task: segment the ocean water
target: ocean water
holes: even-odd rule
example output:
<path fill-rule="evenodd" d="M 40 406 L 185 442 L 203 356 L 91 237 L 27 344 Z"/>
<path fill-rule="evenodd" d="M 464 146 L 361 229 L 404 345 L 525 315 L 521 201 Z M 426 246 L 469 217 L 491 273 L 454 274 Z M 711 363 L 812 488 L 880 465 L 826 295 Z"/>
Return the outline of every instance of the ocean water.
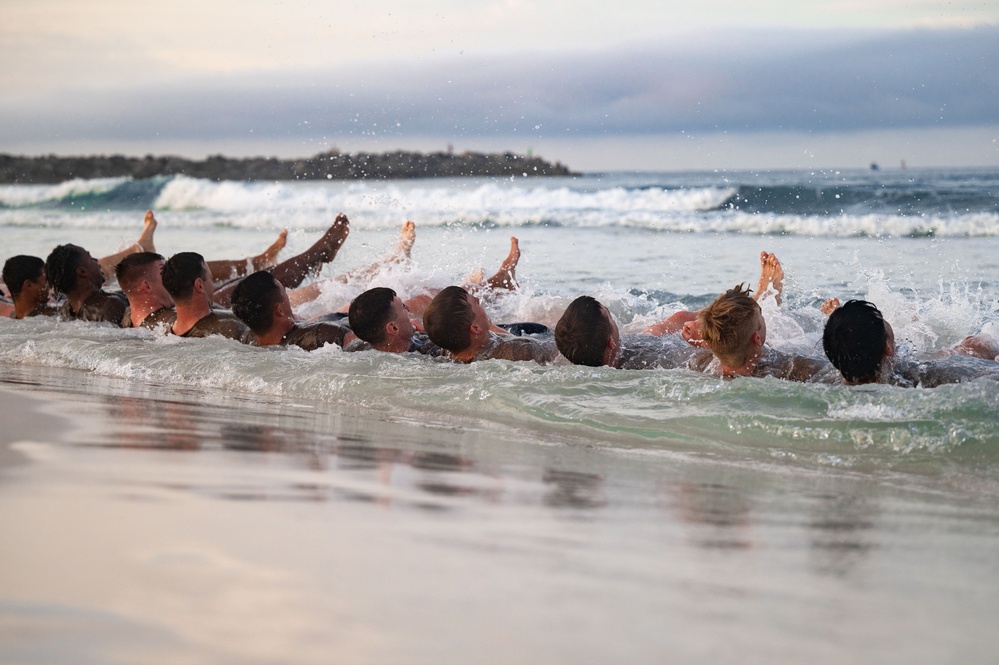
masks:
<path fill-rule="evenodd" d="M 612 174 L 563 179 L 461 180 L 301 183 L 216 183 L 180 177 L 138 181 L 115 179 L 0 188 L 0 221 L 6 255 L 26 253 L 44 256 L 58 242 L 73 241 L 100 255 L 130 244 L 147 207 L 158 216 L 157 244 L 162 254 L 196 248 L 209 258 L 235 258 L 261 251 L 283 227 L 291 230 L 286 256 L 310 244 L 340 210 L 351 218 L 351 237 L 323 277 L 375 262 L 392 250 L 401 221 L 415 220 L 418 236 L 411 265 L 386 269 L 367 282 L 331 283 L 319 300 L 301 308 L 303 318 L 335 310 L 371 284 L 385 284 L 408 296 L 459 281 L 478 266 L 490 272 L 506 254 L 512 234 L 521 241 L 520 292 L 499 298 L 490 306 L 494 321 L 531 320 L 553 325 L 570 299 L 586 292 L 605 302 L 626 331 L 636 331 L 680 308 L 698 309 L 727 287 L 745 281 L 755 286 L 761 249 L 778 253 L 788 274 L 784 307 L 766 306 L 770 344 L 781 350 L 820 355 L 821 303 L 827 297 L 864 297 L 881 306 L 906 352 L 920 354 L 944 348 L 975 332 L 999 334 L 999 171 L 910 171 L 886 172 Z M 739 454 L 770 455 L 782 452 L 823 463 L 873 459 L 886 467 L 923 455 L 961 456 L 966 450 L 995 446 L 996 384 L 986 381 L 930 391 L 787 385 L 776 381 L 729 382 L 682 371 L 637 372 L 529 367 L 496 362 L 468 368 L 367 354 L 273 352 L 226 345 L 192 347 L 141 333 L 36 322 L 3 322 L 0 355 L 4 361 L 79 368 L 128 379 L 191 383 L 211 388 L 358 404 L 389 400 L 399 409 L 425 409 L 450 416 L 494 418 L 529 428 L 563 428 L 620 445 L 735 444 Z M 402 379 L 412 386 L 401 394 L 394 388 Z"/>
<path fill-rule="evenodd" d="M 114 599 L 83 591 L 59 602 L 1 576 L 5 616 L 111 628 L 100 620 L 64 614 L 67 607 L 116 612 L 231 662 L 280 662 L 280 644 L 301 655 L 316 636 L 315 616 L 338 617 L 345 634 L 322 645 L 356 647 L 342 662 L 508 662 L 514 658 L 603 662 L 613 658 L 737 661 L 985 662 L 998 645 L 989 620 L 999 558 L 999 383 L 985 379 L 933 389 L 796 384 L 769 379 L 726 380 L 681 370 L 629 371 L 491 361 L 468 366 L 386 354 L 246 348 L 222 339 L 183 341 L 139 331 L 38 319 L 0 322 L 0 381 L 7 388 L 50 401 L 46 412 L 101 420 L 67 436 L 76 446 L 18 444 L 38 470 L 34 481 L 0 481 L 0 497 L 26 514 L 33 496 L 48 513 L 88 514 L 71 497 L 87 496 L 97 514 L 142 522 L 137 503 L 158 503 L 164 520 L 150 566 L 174 574 L 188 563 L 215 582 L 206 598 L 221 605 L 244 584 L 277 592 L 271 599 L 303 625 L 259 651 L 226 638 L 252 626 L 225 625 L 210 639 L 182 619 L 176 596 L 145 582 L 156 601 L 147 611 L 123 581 Z M 321 298 L 298 312 L 304 318 L 338 308 L 369 285 L 388 285 L 407 296 L 459 281 L 475 268 L 496 269 L 514 235 L 521 241 L 520 290 L 488 303 L 493 320 L 555 322 L 569 301 L 585 292 L 605 303 L 628 333 L 677 311 L 701 307 L 737 282 L 757 283 L 760 251 L 776 252 L 787 272 L 783 306 L 765 302 L 769 343 L 785 351 L 820 355 L 823 299 L 869 298 L 882 308 L 906 354 L 932 353 L 979 331 L 999 336 L 999 170 L 595 174 L 570 179 L 432 180 L 398 182 L 218 183 L 182 178 L 82 181 L 53 186 L 0 186 L 2 253 L 46 255 L 55 244 L 72 241 L 101 256 L 134 242 L 147 207 L 158 215 L 157 249 L 164 254 L 194 249 L 211 259 L 254 255 L 288 227 L 286 256 L 309 245 L 341 211 L 349 215 L 352 235 L 320 279 L 369 265 L 391 251 L 404 219 L 418 224 L 411 265 L 386 267 L 369 280 L 327 283 Z M 310 530 L 334 523 L 363 544 L 346 559 L 365 573 L 350 583 L 328 579 L 320 554 L 342 558 L 345 545 L 329 533 L 313 543 Z M 257 519 L 292 541 L 306 540 L 319 554 L 274 554 L 251 536 Z M 303 592 L 296 565 L 305 577 L 361 602 L 354 609 Z M 0 529 L 31 552 L 45 545 L 26 524 L 8 520 Z M 118 560 L 121 534 L 86 549 L 89 559 Z M 252 572 L 241 558 L 246 543 L 278 571 Z M 407 505 L 392 519 L 355 503 Z M 523 641 L 504 639 L 484 627 L 504 621 Z M 225 514 L 239 537 L 208 531 Z M 440 621 L 457 627 L 464 637 L 439 637 Z M 185 509 L 206 511 L 181 529 Z M 121 554 L 131 575 L 148 570 Z M 376 579 L 389 570 L 391 593 Z M 101 662 L 108 649 L 88 643 Z M 220 551 L 244 567 L 223 565 Z"/>

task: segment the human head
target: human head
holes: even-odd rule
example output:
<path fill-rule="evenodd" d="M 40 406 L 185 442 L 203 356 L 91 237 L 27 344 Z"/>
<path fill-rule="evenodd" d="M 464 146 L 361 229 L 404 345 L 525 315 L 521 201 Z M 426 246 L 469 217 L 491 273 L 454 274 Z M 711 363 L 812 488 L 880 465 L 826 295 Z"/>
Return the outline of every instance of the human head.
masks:
<path fill-rule="evenodd" d="M 608 310 L 595 299 L 589 296 L 580 296 L 569 305 L 555 326 L 555 342 L 560 353 L 571 362 L 575 364 L 595 367 L 611 363 L 619 342 L 619 330 Z"/>
<path fill-rule="evenodd" d="M 762 347 L 766 340 L 766 325 L 759 306 L 750 295 L 751 291 L 740 284 L 724 293 L 697 315 L 701 325 L 702 338 L 724 367 L 743 367 L 748 362 L 754 350 Z"/>
<path fill-rule="evenodd" d="M 408 308 L 394 290 L 384 287 L 376 287 L 363 292 L 352 301 L 348 312 L 350 329 L 360 338 L 375 347 L 393 346 L 393 339 L 398 340 L 397 348 L 409 347 L 415 331 Z"/>
<path fill-rule="evenodd" d="M 274 324 L 275 318 L 275 305 L 286 305 L 289 317 L 291 313 L 291 305 L 283 285 L 268 271 L 259 271 L 248 276 L 239 282 L 233 291 L 231 298 L 231 310 L 239 318 L 255 333 L 259 335 L 269 332 Z"/>
<path fill-rule="evenodd" d="M 491 323 L 477 299 L 460 286 L 449 286 L 435 296 L 424 312 L 423 322 L 426 333 L 435 344 L 453 353 L 460 353 L 469 349 L 478 338 L 484 338 L 488 333 Z"/>
<path fill-rule="evenodd" d="M 214 285 L 210 273 L 202 255 L 194 252 L 181 252 L 173 256 L 164 263 L 162 274 L 163 285 L 175 302 L 187 302 L 194 296 L 199 279 L 201 283 L 201 291 L 205 292 L 210 302 L 214 291 Z"/>
<path fill-rule="evenodd" d="M 18 298 L 27 281 L 38 285 L 47 298 L 47 282 L 44 272 L 45 264 L 43 260 L 36 256 L 19 255 L 10 258 L 5 262 L 2 272 L 2 278 L 8 289 L 12 298 Z"/>
<path fill-rule="evenodd" d="M 146 290 L 167 301 L 171 300 L 169 295 L 162 283 L 162 271 L 165 259 L 162 255 L 152 252 L 137 252 L 124 257 L 118 264 L 115 269 L 117 281 L 122 290 L 130 297 Z"/>
<path fill-rule="evenodd" d="M 67 294 L 75 290 L 81 278 L 89 286 L 99 289 L 105 280 L 99 264 L 84 248 L 70 244 L 56 246 L 45 261 L 45 270 L 48 283 L 57 292 Z"/>
<path fill-rule="evenodd" d="M 827 321 L 823 334 L 823 348 L 828 359 L 837 368 L 848 383 L 857 384 L 874 382 L 886 357 L 894 355 L 894 336 L 891 328 L 875 305 L 865 300 L 851 300 L 834 310 Z"/>

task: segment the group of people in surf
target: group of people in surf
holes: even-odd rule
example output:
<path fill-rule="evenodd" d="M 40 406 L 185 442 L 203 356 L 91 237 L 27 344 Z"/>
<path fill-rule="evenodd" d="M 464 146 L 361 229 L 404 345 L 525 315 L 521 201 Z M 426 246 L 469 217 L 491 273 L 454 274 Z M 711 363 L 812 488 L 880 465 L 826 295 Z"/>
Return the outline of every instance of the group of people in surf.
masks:
<path fill-rule="evenodd" d="M 881 383 L 927 387 L 985 377 L 999 379 L 999 340 L 980 333 L 931 356 L 915 358 L 897 353 L 893 330 L 874 304 L 861 300 L 828 300 L 821 307 L 827 318 L 822 341 L 825 358 L 782 352 L 767 345 L 767 327 L 760 301 L 770 298 L 779 306 L 783 294 L 784 272 L 779 260 L 772 253 L 762 252 L 760 280 L 755 293 L 742 285 L 729 289 L 701 311 L 679 311 L 637 334 L 622 334 L 611 312 L 595 298 L 584 295 L 572 300 L 553 329 L 537 323 L 493 324 L 482 302 L 518 286 L 515 273 L 520 256 L 518 240 L 512 237 L 510 251 L 493 277 L 471 276 L 462 283 L 404 301 L 393 289 L 377 286 L 366 289 L 338 311 L 302 322 L 294 311 L 323 294 L 323 280 L 302 284 L 323 265 L 333 261 L 349 234 L 349 220 L 342 213 L 309 249 L 283 262 L 276 259 L 286 243 L 287 230 L 261 254 L 243 259 L 208 261 L 196 252 L 181 252 L 167 259 L 155 251 L 156 218 L 147 211 L 143 231 L 133 247 L 99 260 L 77 244 L 58 245 L 46 259 L 22 255 L 9 258 L 2 269 L 3 284 L 10 297 L 0 297 L 0 314 L 17 319 L 43 315 L 136 328 L 141 327 L 183 337 L 223 336 L 253 346 L 294 345 L 310 351 L 332 343 L 346 351 L 371 351 L 428 355 L 465 363 L 494 359 L 615 367 L 623 369 L 682 368 L 729 377 L 746 376 L 854 384 Z M 415 239 L 415 224 L 406 221 L 397 247 L 387 258 L 368 267 L 331 278 L 345 283 L 372 278 L 386 265 L 408 262 Z M 114 276 L 121 290 L 110 292 L 101 287 Z"/>

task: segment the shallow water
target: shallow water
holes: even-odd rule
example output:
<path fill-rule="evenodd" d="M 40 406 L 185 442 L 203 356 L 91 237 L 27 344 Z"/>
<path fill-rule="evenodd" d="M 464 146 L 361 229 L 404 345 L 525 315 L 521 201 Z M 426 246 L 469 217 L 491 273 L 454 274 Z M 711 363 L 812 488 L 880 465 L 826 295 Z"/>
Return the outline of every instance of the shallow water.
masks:
<path fill-rule="evenodd" d="M 808 468 L 780 459 L 765 460 L 682 446 L 595 445 L 570 434 L 438 416 L 412 418 L 384 409 L 157 385 L 103 378 L 88 372 L 3 366 L 0 381 L 35 399 L 67 428 L 65 441 L 21 442 L 13 447 L 26 460 L 0 474 L 2 556 L 0 652 L 5 662 L 288 662 L 359 662 L 662 661 L 771 662 L 775 661 L 988 662 L 998 644 L 990 616 L 997 594 L 999 527 L 994 482 L 952 482 L 949 469 Z"/>
<path fill-rule="evenodd" d="M 0 322 L 0 383 L 16 395 L 2 400 L 6 423 L 18 413 L 18 434 L 0 457 L 0 660 L 7 662 L 288 662 L 648 661 L 989 662 L 998 644 L 989 617 L 996 597 L 999 476 L 999 383 L 985 379 L 931 390 L 723 380 L 682 370 L 631 371 L 491 362 L 465 366 L 373 353 L 256 349 L 219 339 L 183 341 L 149 333 L 39 320 Z M 507 252 L 510 234 L 521 239 L 520 292 L 488 303 L 493 320 L 555 322 L 572 297 L 596 295 L 631 333 L 681 308 L 698 308 L 735 282 L 756 282 L 761 249 L 778 253 L 788 274 L 783 307 L 765 304 L 770 344 L 787 351 L 818 354 L 824 297 L 866 297 L 880 305 L 907 354 L 933 352 L 978 331 L 999 335 L 999 221 L 992 172 L 892 174 L 619 174 L 570 180 L 250 184 L 191 181 L 79 183 L 51 188 L 0 187 L 5 254 L 46 254 L 56 243 L 73 241 L 101 255 L 134 241 L 145 206 L 156 206 L 160 252 L 196 249 L 213 259 L 253 254 L 289 226 L 289 253 L 307 247 L 339 209 L 351 215 L 352 234 L 326 276 L 384 257 L 406 216 L 419 224 L 412 266 L 382 270 L 373 281 L 409 295 L 457 281 L 479 264 L 491 270 Z M 303 317 L 340 307 L 368 284 L 331 284 Z M 16 397 L 27 398 L 66 434 L 31 425 Z"/>

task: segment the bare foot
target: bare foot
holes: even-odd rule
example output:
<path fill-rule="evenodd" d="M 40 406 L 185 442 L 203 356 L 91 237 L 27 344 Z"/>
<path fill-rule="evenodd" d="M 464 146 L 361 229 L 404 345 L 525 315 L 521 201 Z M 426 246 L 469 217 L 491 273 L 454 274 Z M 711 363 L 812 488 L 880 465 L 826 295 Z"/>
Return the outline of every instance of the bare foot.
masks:
<path fill-rule="evenodd" d="M 386 259 L 376 262 L 365 268 L 352 271 L 348 273 L 339 275 L 334 278 L 338 282 L 346 284 L 352 281 L 369 280 L 379 271 L 387 265 L 407 263 L 411 260 L 411 250 L 416 238 L 415 225 L 412 221 L 406 221 L 402 228 L 397 247 Z M 346 217 L 341 215 L 337 219 L 343 218 L 343 223 L 347 222 Z"/>
<path fill-rule="evenodd" d="M 840 301 L 835 297 L 826 300 L 821 306 L 820 311 L 827 316 L 830 316 L 834 311 L 840 307 Z"/>
<path fill-rule="evenodd" d="M 279 235 L 275 242 L 260 254 L 251 259 L 254 270 L 259 271 L 272 267 L 278 263 L 277 259 L 279 254 L 286 245 L 287 241 L 288 231 L 285 227 Z"/>
<path fill-rule="evenodd" d="M 139 251 L 156 252 L 154 241 L 154 234 L 158 223 L 154 216 L 154 214 L 151 210 L 147 210 L 144 217 L 144 228 L 136 243 L 140 247 Z"/>
<path fill-rule="evenodd" d="M 402 262 L 411 258 L 411 251 L 416 239 L 415 223 L 408 220 L 403 224 L 400 234 L 398 246 L 390 259 L 394 262 Z"/>
<path fill-rule="evenodd" d="M 783 269 L 779 260 L 773 253 L 764 252 L 760 254 L 761 266 L 761 271 L 759 284 L 754 297 L 758 302 L 765 295 L 772 286 L 775 293 L 775 298 L 778 305 L 781 303 L 784 275 Z"/>
<path fill-rule="evenodd" d="M 509 254 L 504 260 L 496 274 L 487 280 L 486 285 L 493 289 L 497 289 L 516 290 L 519 286 L 516 280 L 515 271 L 521 255 L 518 238 L 512 236 Z"/>
<path fill-rule="evenodd" d="M 335 257 L 338 251 L 349 235 L 349 221 L 346 215 L 339 213 L 331 226 L 327 231 L 313 247 L 320 252 L 323 262 L 331 262 Z"/>

